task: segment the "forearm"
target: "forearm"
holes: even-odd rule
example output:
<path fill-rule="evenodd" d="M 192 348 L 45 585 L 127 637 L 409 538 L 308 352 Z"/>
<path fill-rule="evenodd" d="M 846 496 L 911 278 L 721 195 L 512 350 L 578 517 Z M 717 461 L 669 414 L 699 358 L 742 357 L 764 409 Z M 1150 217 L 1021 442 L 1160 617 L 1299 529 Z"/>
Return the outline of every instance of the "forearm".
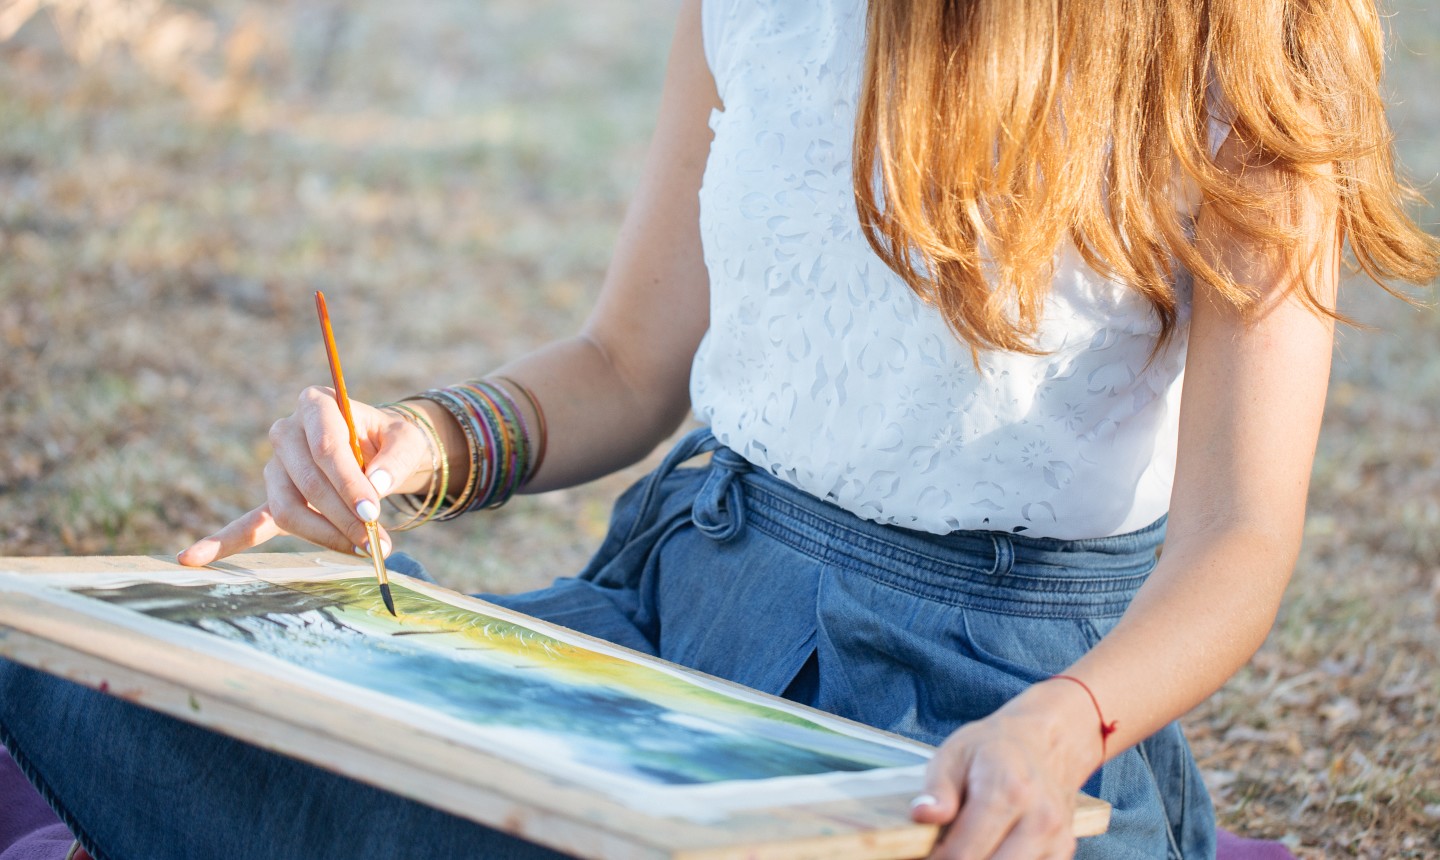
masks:
<path fill-rule="evenodd" d="M 1222 218 L 1202 217 L 1197 227 L 1201 243 L 1214 249 L 1221 266 L 1258 290 L 1255 305 L 1241 311 L 1198 282 L 1192 305 L 1169 532 L 1161 561 L 1116 628 L 1067 672 L 1087 684 L 1116 730 L 1106 744 L 1111 755 L 1139 742 L 1219 688 L 1254 653 L 1270 629 L 1299 550 L 1307 491 L 1325 397 L 1333 335 L 1332 321 L 1293 297 L 1303 272 L 1324 300 L 1333 303 L 1338 276 L 1339 240 L 1332 209 L 1322 201 L 1300 200 L 1291 215 L 1311 244 L 1282 255 L 1233 233 Z M 1069 715 L 1068 729 L 1056 728 L 1070 748 L 1083 749 L 1083 733 L 1092 731 L 1091 750 L 1100 747 L 1094 721 L 1085 729 L 1084 709 L 1094 707 L 1078 684 L 1039 684 L 1035 698 Z M 1246 147 L 1233 135 L 1217 156 L 1222 167 L 1254 184 L 1267 182 L 1264 166 L 1245 164 Z"/>
<path fill-rule="evenodd" d="M 1270 630 L 1295 558 L 1297 541 L 1238 527 L 1197 533 L 1188 540 L 1167 544 L 1159 564 L 1120 622 L 1099 644 L 1064 673 L 1084 681 L 1115 729 L 1102 746 L 1110 757 L 1143 740 L 1214 692 L 1250 658 Z M 1095 706 L 1080 686 L 1065 681 L 1037 685 L 1007 706 L 1018 712 L 1039 715 L 1047 740 L 1078 786 L 1101 761 L 1102 743 Z"/>
<path fill-rule="evenodd" d="M 632 464 L 643 458 L 676 429 L 689 410 L 688 378 L 689 362 L 679 355 L 671 366 L 649 372 L 625 366 L 614 350 L 605 348 L 604 341 L 586 332 L 527 355 L 491 374 L 509 377 L 529 387 L 545 411 L 548 428 L 548 450 L 542 467 L 524 492 L 539 492 L 583 483 Z"/>

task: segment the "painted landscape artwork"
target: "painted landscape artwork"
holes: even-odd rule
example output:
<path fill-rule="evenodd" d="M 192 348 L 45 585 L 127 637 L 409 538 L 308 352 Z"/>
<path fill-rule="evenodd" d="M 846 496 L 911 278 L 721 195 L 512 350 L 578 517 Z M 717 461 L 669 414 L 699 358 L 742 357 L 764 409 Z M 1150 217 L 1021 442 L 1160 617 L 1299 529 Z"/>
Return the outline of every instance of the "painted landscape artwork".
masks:
<path fill-rule="evenodd" d="M 334 685 L 345 702 L 367 700 L 391 714 L 401 713 L 432 727 L 439 724 L 462 741 L 605 792 L 616 799 L 692 817 L 759 804 L 864 795 L 919 781 L 927 749 L 734 690 L 417 581 L 396 576 L 393 587 L 398 619 L 384 610 L 375 580 L 359 568 L 318 574 L 312 570 L 245 575 L 205 570 L 189 576 L 112 574 L 0 577 L 0 588 L 42 589 L 70 605 L 78 605 L 184 647 L 220 648 L 251 664 L 269 664 L 278 675 L 303 676 L 304 683 Z"/>

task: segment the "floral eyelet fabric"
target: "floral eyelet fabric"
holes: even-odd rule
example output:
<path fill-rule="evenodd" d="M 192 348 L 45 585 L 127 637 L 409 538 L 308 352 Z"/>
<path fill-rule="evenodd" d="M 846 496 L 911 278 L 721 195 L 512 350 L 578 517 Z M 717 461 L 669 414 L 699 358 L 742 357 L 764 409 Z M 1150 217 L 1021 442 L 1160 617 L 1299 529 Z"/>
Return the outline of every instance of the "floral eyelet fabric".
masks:
<path fill-rule="evenodd" d="M 1189 306 L 1187 289 L 1180 328 L 1167 348 L 1151 358 L 1160 326 L 1145 299 L 1089 269 L 1072 247 L 1061 250 L 1038 344 L 1044 355 L 981 352 L 978 370 L 967 346 L 872 252 L 860 231 L 851 184 L 851 146 L 863 63 L 864 0 L 705 0 L 703 16 L 705 51 L 725 108 L 710 117 L 714 136 L 700 194 L 702 242 L 710 280 L 710 327 L 693 362 L 691 392 L 695 412 L 720 441 L 763 470 L 866 519 L 936 533 L 977 529 L 1068 539 L 1108 536 L 1145 527 L 1167 511 L 1172 483 Z"/>

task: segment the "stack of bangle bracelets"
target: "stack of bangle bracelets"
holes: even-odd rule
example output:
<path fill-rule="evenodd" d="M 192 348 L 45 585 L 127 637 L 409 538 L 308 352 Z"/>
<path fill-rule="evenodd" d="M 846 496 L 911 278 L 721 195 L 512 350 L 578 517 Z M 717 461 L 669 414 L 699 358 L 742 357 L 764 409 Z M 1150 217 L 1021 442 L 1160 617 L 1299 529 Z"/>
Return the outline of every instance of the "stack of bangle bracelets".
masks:
<path fill-rule="evenodd" d="M 539 470 L 546 452 L 547 427 L 544 412 L 528 387 L 508 377 L 495 377 L 427 391 L 385 406 L 425 432 L 431 444 L 432 479 L 425 495 L 391 495 L 392 504 L 411 517 L 393 530 L 408 530 L 431 520 L 450 520 L 472 510 L 500 507 Z M 463 490 L 452 498 L 446 493 L 450 483 L 450 462 L 439 433 L 422 411 L 406 405 L 406 401 L 433 401 L 454 417 L 464 434 L 468 448 L 469 471 Z M 510 390 L 517 391 L 533 409 L 538 425 L 533 435 L 524 412 L 518 406 Z"/>

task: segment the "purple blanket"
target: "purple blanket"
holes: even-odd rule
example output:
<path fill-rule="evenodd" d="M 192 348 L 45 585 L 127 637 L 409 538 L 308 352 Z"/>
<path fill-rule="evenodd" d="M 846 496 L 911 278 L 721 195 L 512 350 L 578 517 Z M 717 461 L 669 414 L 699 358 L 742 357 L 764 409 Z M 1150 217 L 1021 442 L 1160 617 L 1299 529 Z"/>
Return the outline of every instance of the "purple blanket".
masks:
<path fill-rule="evenodd" d="M 1294 855 L 1280 842 L 1242 838 L 1222 828 L 1217 831 L 1217 860 L 1295 860 Z"/>
<path fill-rule="evenodd" d="M 29 784 L 18 766 L 4 749 L 0 746 L 0 860 L 64 860 L 73 844 L 73 837 L 43 799 Z"/>

